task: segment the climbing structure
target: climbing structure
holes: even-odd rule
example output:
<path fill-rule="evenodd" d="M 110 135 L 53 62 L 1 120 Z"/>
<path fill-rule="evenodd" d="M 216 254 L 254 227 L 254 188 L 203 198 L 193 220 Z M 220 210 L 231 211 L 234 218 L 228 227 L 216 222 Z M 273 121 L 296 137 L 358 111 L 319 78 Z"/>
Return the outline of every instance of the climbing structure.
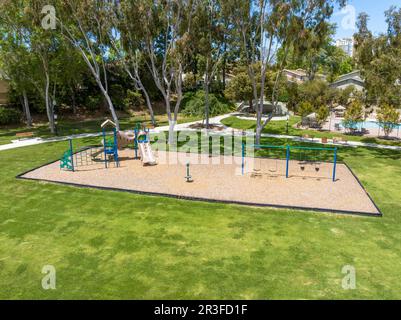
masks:
<path fill-rule="evenodd" d="M 108 163 L 114 160 L 116 167 L 119 167 L 118 146 L 118 142 L 116 124 L 110 120 L 106 120 L 101 126 L 102 127 L 103 135 L 103 146 L 104 158 L 105 168 L 108 168 Z M 113 136 L 111 139 L 107 137 L 106 130 L 106 128 L 111 126 L 113 129 Z"/>
<path fill-rule="evenodd" d="M 60 170 L 75 171 L 79 167 L 85 167 L 103 162 L 107 169 L 111 163 L 114 163 L 116 167 L 119 167 L 118 142 L 116 126 L 112 121 L 108 120 L 102 124 L 103 137 L 101 146 L 88 146 L 79 148 L 74 150 L 72 140 L 69 140 L 69 149 L 64 153 L 60 159 Z M 113 127 L 113 134 L 111 137 L 107 135 L 106 128 L 110 126 Z"/>
<path fill-rule="evenodd" d="M 62 169 L 72 171 L 74 170 L 73 163 L 73 155 L 72 155 L 70 150 L 69 150 L 65 152 L 60 160 L 60 169 Z"/>

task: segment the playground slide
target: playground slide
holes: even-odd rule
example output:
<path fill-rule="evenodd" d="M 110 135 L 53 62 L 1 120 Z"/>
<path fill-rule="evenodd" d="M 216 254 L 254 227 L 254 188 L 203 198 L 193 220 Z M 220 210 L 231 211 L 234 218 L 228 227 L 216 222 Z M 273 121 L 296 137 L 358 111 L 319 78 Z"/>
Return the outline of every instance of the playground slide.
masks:
<path fill-rule="evenodd" d="M 150 165 L 157 165 L 156 160 L 153 154 L 150 143 L 148 142 L 146 143 L 139 143 L 139 147 L 143 164 Z"/>

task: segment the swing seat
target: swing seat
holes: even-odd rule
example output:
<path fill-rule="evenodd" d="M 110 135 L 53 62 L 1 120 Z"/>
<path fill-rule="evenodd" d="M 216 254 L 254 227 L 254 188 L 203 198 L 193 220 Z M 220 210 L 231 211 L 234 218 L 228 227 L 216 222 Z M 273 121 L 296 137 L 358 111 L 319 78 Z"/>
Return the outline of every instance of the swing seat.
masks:
<path fill-rule="evenodd" d="M 262 174 L 261 169 L 253 169 L 253 171 L 251 175 L 251 177 L 262 177 Z"/>

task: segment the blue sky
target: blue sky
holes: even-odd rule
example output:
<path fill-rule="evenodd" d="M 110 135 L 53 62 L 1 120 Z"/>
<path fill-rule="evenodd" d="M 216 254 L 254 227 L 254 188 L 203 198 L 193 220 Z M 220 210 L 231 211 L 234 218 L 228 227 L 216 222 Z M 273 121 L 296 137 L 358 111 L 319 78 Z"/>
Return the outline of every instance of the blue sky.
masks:
<path fill-rule="evenodd" d="M 339 12 L 341 11 L 337 9 L 332 19 L 333 22 L 337 24 L 337 33 L 336 38 L 350 37 L 355 33 L 354 21 L 353 17 L 357 16 L 361 12 L 366 12 L 370 15 L 369 27 L 371 31 L 375 34 L 381 33 L 386 31 L 386 24 L 384 14 L 385 11 L 389 9 L 391 5 L 401 6 L 401 2 L 398 0 L 349 0 L 348 3 L 349 5 L 344 12 Z"/>

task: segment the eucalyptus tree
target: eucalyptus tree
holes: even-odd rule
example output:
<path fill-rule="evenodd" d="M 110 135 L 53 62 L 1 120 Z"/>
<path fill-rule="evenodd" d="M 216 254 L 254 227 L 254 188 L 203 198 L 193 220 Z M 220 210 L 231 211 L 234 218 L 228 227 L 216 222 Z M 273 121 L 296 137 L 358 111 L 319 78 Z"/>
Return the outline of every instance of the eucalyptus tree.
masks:
<path fill-rule="evenodd" d="M 236 29 L 240 33 L 242 42 L 242 51 L 248 66 L 248 73 L 252 83 L 254 99 L 257 103 L 256 143 L 260 144 L 261 133 L 265 126 L 271 121 L 278 106 L 278 99 L 280 78 L 285 67 L 289 51 L 292 47 L 297 52 L 306 52 L 299 49 L 305 46 L 305 41 L 310 40 L 310 35 L 313 31 L 318 32 L 331 16 L 337 3 L 341 6 L 345 5 L 346 0 L 329 0 L 325 1 L 317 0 L 252 0 L 248 1 L 236 0 L 225 0 L 222 7 L 228 12 L 227 16 L 231 16 Z M 273 111 L 263 120 L 266 75 L 268 70 L 276 70 L 276 77 L 270 100 L 273 106 Z M 260 65 L 260 93 L 258 89 L 254 65 Z M 277 53 L 280 48 L 283 53 L 279 60 Z M 315 51 L 319 46 L 315 46 Z"/>
<path fill-rule="evenodd" d="M 52 69 L 54 62 L 57 58 L 61 40 L 53 30 L 44 28 L 42 23 L 43 19 L 43 8 L 47 5 L 46 1 L 14 1 L 4 0 L 1 4 L 0 10 L 3 23 L 6 27 L 7 31 L 4 36 L 8 41 L 13 43 L 11 47 L 15 50 L 9 54 L 10 62 L 18 66 L 15 70 L 16 81 L 25 86 L 27 81 L 33 86 L 44 100 L 51 133 L 56 133 L 54 110 L 54 96 L 51 92 L 51 88 L 55 83 L 54 75 L 58 71 L 58 67 Z M 25 95 L 24 100 L 25 109 L 27 105 L 27 100 Z M 24 96 L 24 87 L 22 92 Z"/>
<path fill-rule="evenodd" d="M 0 22 L 0 69 L 2 73 L 6 75 L 10 82 L 12 87 L 20 98 L 21 103 L 27 126 L 32 126 L 32 120 L 29 103 L 28 94 L 29 87 L 32 86 L 30 79 L 30 75 L 32 70 L 32 55 L 22 43 L 22 39 L 16 34 L 9 31 L 3 21 Z"/>
<path fill-rule="evenodd" d="M 138 0 L 138 30 L 143 38 L 143 46 L 146 57 L 146 64 L 152 76 L 156 86 L 163 96 L 169 123 L 169 144 L 174 143 L 174 129 L 178 119 L 178 115 L 183 97 L 183 74 L 185 57 L 188 53 L 191 25 L 192 27 L 193 5 L 193 0 L 168 0 L 162 1 L 142 0 Z M 173 97 L 175 99 L 174 106 L 172 106 Z"/>
<path fill-rule="evenodd" d="M 110 50 L 107 40 L 107 31 L 110 27 L 110 20 L 109 16 L 113 9 L 114 4 L 113 1 L 90 0 L 59 0 L 57 11 L 57 19 L 60 25 L 62 35 L 67 39 L 72 46 L 77 49 L 86 65 L 89 69 L 103 95 L 116 126 L 119 128 L 119 120 L 109 93 L 107 68 L 106 67 Z"/>
<path fill-rule="evenodd" d="M 70 103 L 73 114 L 77 114 L 78 110 L 79 91 L 84 85 L 84 80 L 87 75 L 90 77 L 89 71 L 79 52 L 73 48 L 67 43 L 64 41 L 62 45 L 59 49 L 59 53 L 55 62 L 56 65 L 59 71 L 55 73 L 55 81 L 60 95 L 64 98 L 68 97 L 65 101 Z"/>
<path fill-rule="evenodd" d="M 357 26 L 358 30 L 354 36 L 356 40 L 355 53 L 355 58 L 358 66 L 364 78 L 368 104 L 387 104 L 397 107 L 401 107 L 401 9 L 392 6 L 385 14 L 388 27 L 388 31 L 375 37 L 371 33 L 368 28 L 368 24 L 369 16 L 365 13 L 361 13 L 358 18 Z"/>
<path fill-rule="evenodd" d="M 379 125 L 383 130 L 386 137 L 387 137 L 391 134 L 394 129 L 398 127 L 401 120 L 400 116 L 400 112 L 398 111 L 392 106 L 386 103 L 385 103 L 380 106 L 380 107 L 378 111 L 377 118 Z"/>
<path fill-rule="evenodd" d="M 156 124 L 153 108 L 149 94 L 142 80 L 142 71 L 144 67 L 145 55 L 144 36 L 141 30 L 140 20 L 141 2 L 136 0 L 125 0 L 121 1 L 117 1 L 113 7 L 109 17 L 111 22 L 108 32 L 108 38 L 111 47 L 114 51 L 118 60 L 129 77 L 133 82 L 134 86 L 137 90 L 141 91 L 145 99 L 146 103 L 151 119 L 153 125 L 157 125 Z"/>
<path fill-rule="evenodd" d="M 209 114 L 210 104 L 209 97 L 210 87 L 223 61 L 224 53 L 225 27 L 223 21 L 223 13 L 220 0 L 195 0 L 195 6 L 192 32 L 193 34 L 191 43 L 192 47 L 196 47 L 195 51 L 199 53 L 201 69 L 203 72 L 203 83 L 205 94 L 205 109 L 204 116 L 206 129 L 209 129 Z"/>

